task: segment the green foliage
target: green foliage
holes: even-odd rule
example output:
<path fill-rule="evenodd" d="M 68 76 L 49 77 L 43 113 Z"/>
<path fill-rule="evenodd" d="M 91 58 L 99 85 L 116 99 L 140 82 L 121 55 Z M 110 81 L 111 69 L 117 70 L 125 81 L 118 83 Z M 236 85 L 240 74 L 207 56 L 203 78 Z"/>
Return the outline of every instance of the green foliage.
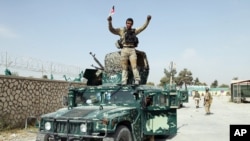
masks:
<path fill-rule="evenodd" d="M 160 84 L 158 85 L 162 86 L 167 85 L 165 84 L 170 83 L 170 79 L 165 76 L 162 78 L 161 77 Z"/>
<path fill-rule="evenodd" d="M 213 88 L 217 88 L 218 86 L 218 81 L 216 79 L 211 85 L 210 87 Z"/>
<path fill-rule="evenodd" d="M 10 76 L 8 75 L 12 75 L 11 71 L 10 70 L 6 68 L 5 71 L 5 75 Z"/>
<path fill-rule="evenodd" d="M 204 82 L 199 85 L 201 86 L 206 86 L 208 85 Z"/>
<path fill-rule="evenodd" d="M 198 78 L 197 77 L 194 81 L 194 85 L 200 85 L 201 84 Z"/>
<path fill-rule="evenodd" d="M 190 85 L 192 84 L 193 77 L 192 76 L 192 72 L 188 70 L 185 68 L 184 70 L 180 71 L 177 77 L 174 76 L 178 73 L 177 72 L 176 69 L 171 70 L 173 71 L 169 71 L 166 69 L 164 69 L 164 73 L 165 75 L 160 81 L 160 86 L 163 86 L 170 83 L 170 79 L 172 75 L 172 82 L 177 84 L 177 86 L 182 86 L 184 83 Z"/>
<path fill-rule="evenodd" d="M 193 84 L 197 86 L 207 86 L 207 84 L 205 83 L 200 82 L 198 78 L 198 76 L 194 81 L 194 83 Z"/>
<path fill-rule="evenodd" d="M 176 81 L 177 86 L 182 86 L 183 84 L 190 85 L 194 83 L 192 83 L 193 79 L 192 72 L 185 68 L 183 70 L 179 72 L 178 76 L 175 78 L 175 83 Z"/>
<path fill-rule="evenodd" d="M 172 82 L 174 82 L 174 77 L 177 73 L 176 69 L 173 69 L 169 71 L 166 69 L 164 69 L 164 73 L 165 75 L 160 81 L 160 82 L 159 86 L 163 86 L 170 83 L 170 79 L 172 75 Z"/>
<path fill-rule="evenodd" d="M 223 84 L 222 84 L 218 87 L 221 88 L 229 88 L 229 85 Z"/>
<path fill-rule="evenodd" d="M 48 79 L 48 76 L 47 75 L 43 75 L 42 78 L 44 79 Z"/>
<path fill-rule="evenodd" d="M 183 70 L 179 72 L 178 76 L 176 78 L 175 76 L 177 73 L 176 69 L 171 70 L 173 71 L 169 71 L 166 69 L 164 69 L 164 72 L 165 76 L 161 78 L 159 86 L 163 86 L 170 83 L 170 78 L 172 73 L 172 82 L 177 84 L 177 86 L 181 86 L 185 83 L 186 85 L 190 85 L 205 86 L 209 86 L 204 82 L 200 82 L 199 78 L 197 77 L 193 80 L 192 72 L 185 68 Z M 212 89 L 213 88 L 216 88 L 218 86 L 218 82 L 216 79 L 215 82 L 211 84 Z M 226 87 L 226 85 L 221 85 L 224 87 Z M 238 79 L 237 77 L 234 79 Z"/>
<path fill-rule="evenodd" d="M 232 81 L 233 80 L 238 80 L 238 77 L 233 77 Z"/>

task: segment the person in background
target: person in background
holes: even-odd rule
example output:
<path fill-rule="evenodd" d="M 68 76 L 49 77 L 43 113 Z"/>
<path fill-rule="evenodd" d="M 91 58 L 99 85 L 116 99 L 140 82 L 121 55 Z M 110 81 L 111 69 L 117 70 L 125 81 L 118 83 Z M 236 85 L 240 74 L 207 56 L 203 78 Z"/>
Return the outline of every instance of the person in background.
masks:
<path fill-rule="evenodd" d="M 206 88 L 206 91 L 204 97 L 204 104 L 206 115 L 211 114 L 210 110 L 211 104 L 213 99 L 211 93 L 209 92 L 209 88 Z"/>
<path fill-rule="evenodd" d="M 195 94 L 194 94 L 193 98 L 195 101 L 196 108 L 199 108 L 199 104 L 201 99 L 200 95 L 197 90 L 196 92 L 195 90 Z"/>

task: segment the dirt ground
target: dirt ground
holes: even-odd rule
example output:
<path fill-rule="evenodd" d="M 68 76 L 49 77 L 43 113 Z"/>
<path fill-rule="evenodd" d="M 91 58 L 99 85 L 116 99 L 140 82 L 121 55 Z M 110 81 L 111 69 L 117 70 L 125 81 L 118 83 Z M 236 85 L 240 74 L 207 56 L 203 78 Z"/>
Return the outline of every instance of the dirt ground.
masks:
<path fill-rule="evenodd" d="M 35 141 L 36 135 L 38 131 L 38 129 L 36 128 L 29 128 L 25 129 L 18 129 L 6 131 L 0 132 L 0 141 Z"/>
<path fill-rule="evenodd" d="M 205 111 L 201 101 L 199 109 L 195 108 L 194 100 L 190 96 L 189 102 L 184 104 L 183 108 L 178 109 L 177 123 L 178 129 L 176 135 L 170 138 L 164 139 L 155 139 L 155 141 L 167 141 L 165 140 L 174 141 L 189 141 L 193 140 L 212 141 L 229 141 L 229 126 L 232 124 L 246 124 L 250 125 L 249 116 L 250 118 L 250 109 L 249 111 L 250 103 L 246 104 L 240 103 L 240 104 L 229 102 L 231 97 L 227 96 L 214 96 L 212 105 L 211 109 L 212 115 L 205 115 Z M 38 128 L 27 128 L 29 129 L 12 130 L 10 131 L 0 132 L 0 141 L 35 141 Z"/>

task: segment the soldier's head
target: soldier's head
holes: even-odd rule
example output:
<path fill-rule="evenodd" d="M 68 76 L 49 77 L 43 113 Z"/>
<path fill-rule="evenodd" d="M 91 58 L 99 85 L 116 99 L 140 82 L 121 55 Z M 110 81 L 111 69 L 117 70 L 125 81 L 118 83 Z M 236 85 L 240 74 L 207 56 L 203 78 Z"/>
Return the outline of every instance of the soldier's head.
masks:
<path fill-rule="evenodd" d="M 209 88 L 204 89 L 207 91 L 209 91 Z"/>
<path fill-rule="evenodd" d="M 133 19 L 132 18 L 128 18 L 126 21 L 126 25 L 127 29 L 131 29 L 133 25 Z"/>

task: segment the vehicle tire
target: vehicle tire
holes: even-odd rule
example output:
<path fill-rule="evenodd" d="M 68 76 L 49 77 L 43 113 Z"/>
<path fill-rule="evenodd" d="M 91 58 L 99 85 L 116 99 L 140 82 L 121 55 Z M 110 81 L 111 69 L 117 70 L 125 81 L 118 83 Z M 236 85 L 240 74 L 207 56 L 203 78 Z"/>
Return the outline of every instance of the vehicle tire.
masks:
<path fill-rule="evenodd" d="M 116 131 L 114 135 L 114 141 L 132 141 L 132 136 L 130 130 L 125 126 L 119 126 Z"/>
<path fill-rule="evenodd" d="M 183 106 L 182 102 L 180 105 L 180 108 L 184 107 Z"/>

